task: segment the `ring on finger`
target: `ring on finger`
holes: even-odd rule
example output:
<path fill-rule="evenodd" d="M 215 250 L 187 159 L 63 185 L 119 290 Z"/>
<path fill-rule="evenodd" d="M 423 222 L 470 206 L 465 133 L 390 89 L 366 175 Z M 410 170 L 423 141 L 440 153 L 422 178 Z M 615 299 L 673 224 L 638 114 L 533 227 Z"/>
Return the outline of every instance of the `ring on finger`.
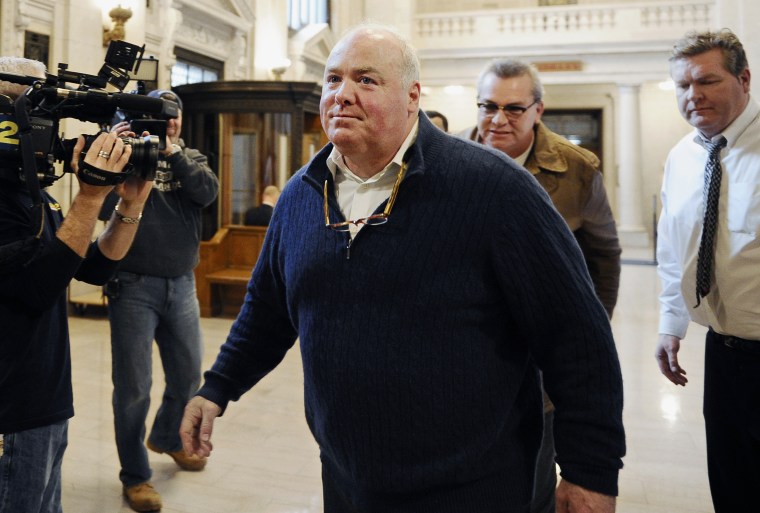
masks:
<path fill-rule="evenodd" d="M 108 159 L 110 156 L 110 152 L 102 151 L 102 150 L 98 152 L 98 157 L 102 157 L 106 159 Z"/>

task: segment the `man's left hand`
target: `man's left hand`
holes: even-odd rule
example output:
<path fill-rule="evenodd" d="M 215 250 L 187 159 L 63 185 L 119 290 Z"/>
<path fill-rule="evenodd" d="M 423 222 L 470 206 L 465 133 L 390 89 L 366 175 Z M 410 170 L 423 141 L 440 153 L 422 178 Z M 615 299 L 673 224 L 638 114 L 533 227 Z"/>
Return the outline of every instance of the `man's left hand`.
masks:
<path fill-rule="evenodd" d="M 146 202 L 152 188 L 153 182 L 144 180 L 136 176 L 131 176 L 122 183 L 117 185 L 114 190 L 121 198 L 123 203 L 129 205 L 133 204 L 141 206 Z"/>
<path fill-rule="evenodd" d="M 556 491 L 556 513 L 614 513 L 616 508 L 616 497 L 606 495 L 586 489 L 562 479 Z"/>

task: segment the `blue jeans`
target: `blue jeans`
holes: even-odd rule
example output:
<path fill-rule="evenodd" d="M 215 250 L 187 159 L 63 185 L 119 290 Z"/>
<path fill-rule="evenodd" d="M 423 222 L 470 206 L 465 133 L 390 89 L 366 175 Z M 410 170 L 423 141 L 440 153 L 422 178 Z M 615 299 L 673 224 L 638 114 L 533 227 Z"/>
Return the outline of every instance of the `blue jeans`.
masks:
<path fill-rule="evenodd" d="M 0 459 L 0 513 L 61 513 L 61 464 L 67 444 L 67 436 L 68 420 L 51 425 L 4 435 L 3 453 Z"/>
<path fill-rule="evenodd" d="M 182 446 L 178 431 L 185 404 L 199 388 L 201 373 L 202 345 L 199 320 L 200 316 L 193 272 L 174 278 L 163 278 L 118 271 L 116 276 L 120 285 L 116 297 L 109 297 L 109 315 L 111 330 L 113 398 L 116 443 L 121 465 L 120 479 L 125 486 L 131 486 L 151 480 L 151 472 L 144 444 L 152 381 L 152 342 L 156 340 L 165 376 L 165 390 L 149 436 L 150 443 L 166 452 L 181 450 Z"/>

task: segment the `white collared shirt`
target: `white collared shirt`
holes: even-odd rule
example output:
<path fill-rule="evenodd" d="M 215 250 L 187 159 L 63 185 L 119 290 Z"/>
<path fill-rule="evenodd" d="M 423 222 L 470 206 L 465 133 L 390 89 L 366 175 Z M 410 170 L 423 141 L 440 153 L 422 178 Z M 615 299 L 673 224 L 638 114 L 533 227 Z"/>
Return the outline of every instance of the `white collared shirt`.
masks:
<path fill-rule="evenodd" d="M 338 204 L 346 220 L 354 220 L 364 218 L 373 214 L 379 206 L 389 197 L 396 179 L 404 154 L 408 148 L 416 140 L 419 121 L 417 121 L 411 131 L 390 163 L 379 173 L 365 180 L 351 172 L 347 166 L 341 153 L 334 146 L 326 161 L 327 165 L 333 176 Z M 365 225 L 361 224 L 357 226 L 352 224 L 348 227 L 351 238 Z"/>
<path fill-rule="evenodd" d="M 721 134 L 728 142 L 720 155 L 723 172 L 721 183 L 715 250 L 715 278 L 710 292 L 696 309 L 696 263 L 702 230 L 705 201 L 703 197 L 704 170 L 708 155 L 704 142 L 696 131 L 685 137 L 672 149 L 666 162 L 661 194 L 663 207 L 658 226 L 658 242 L 657 247 L 658 269 L 662 283 L 659 333 L 684 337 L 690 319 L 723 334 L 760 341 L 760 220 L 760 105 L 752 97 L 742 114 Z"/>

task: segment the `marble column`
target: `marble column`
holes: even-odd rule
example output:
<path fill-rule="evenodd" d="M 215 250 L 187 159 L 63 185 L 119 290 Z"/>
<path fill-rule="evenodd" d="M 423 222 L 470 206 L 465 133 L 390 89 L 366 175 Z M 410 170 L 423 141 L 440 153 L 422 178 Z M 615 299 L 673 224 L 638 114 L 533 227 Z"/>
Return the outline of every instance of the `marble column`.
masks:
<path fill-rule="evenodd" d="M 617 145 L 619 186 L 618 193 L 618 232 L 622 247 L 649 247 L 649 235 L 644 224 L 642 192 L 643 187 L 641 130 L 640 111 L 640 85 L 624 84 L 618 84 L 619 100 L 617 123 L 617 132 L 618 136 Z"/>

